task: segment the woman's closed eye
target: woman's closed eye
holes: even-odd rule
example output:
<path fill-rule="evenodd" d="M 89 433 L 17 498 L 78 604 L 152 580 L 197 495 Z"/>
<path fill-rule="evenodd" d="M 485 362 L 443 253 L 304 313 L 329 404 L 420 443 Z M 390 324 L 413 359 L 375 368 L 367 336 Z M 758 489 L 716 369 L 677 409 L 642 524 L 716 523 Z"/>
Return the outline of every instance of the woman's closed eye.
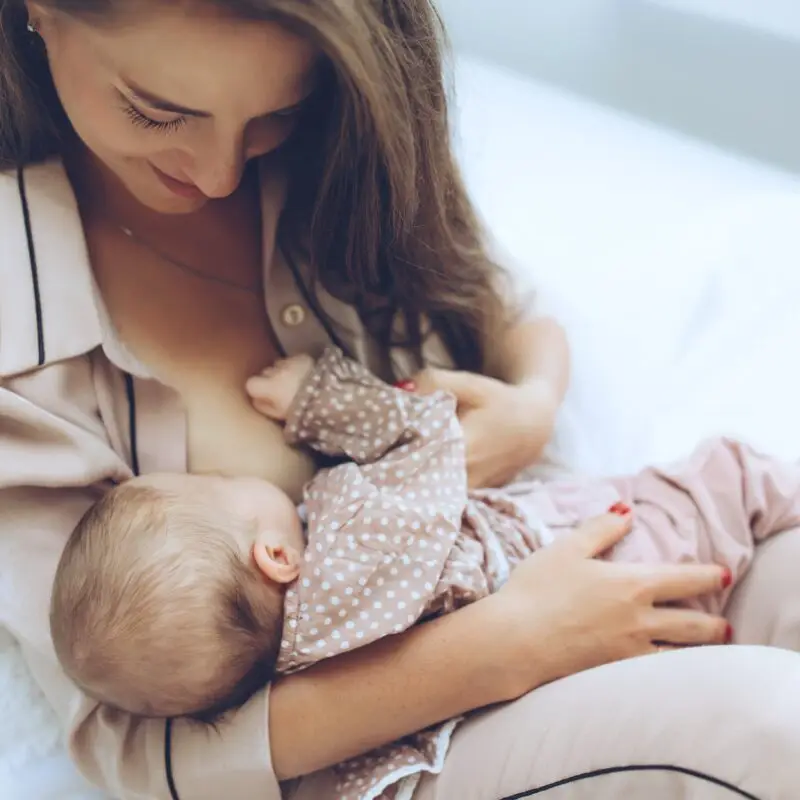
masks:
<path fill-rule="evenodd" d="M 268 115 L 267 118 L 277 118 L 282 119 L 294 117 L 299 114 L 308 103 L 308 99 L 289 107 L 278 110 Z"/>
<path fill-rule="evenodd" d="M 137 126 L 149 130 L 153 130 L 166 133 L 172 132 L 187 124 L 189 118 L 185 115 L 173 114 L 166 112 L 155 112 L 167 115 L 169 119 L 157 119 L 144 112 L 126 98 L 124 102 L 123 111 L 132 123 Z M 273 120 L 285 120 L 294 118 L 302 111 L 307 101 L 269 113 L 260 119 L 265 122 Z"/>
<path fill-rule="evenodd" d="M 167 120 L 159 120 L 152 118 L 137 108 L 132 104 L 127 101 L 123 110 L 133 124 L 139 127 L 149 130 L 156 130 L 162 132 L 171 132 L 176 130 L 186 124 L 188 118 L 179 115 Z"/>

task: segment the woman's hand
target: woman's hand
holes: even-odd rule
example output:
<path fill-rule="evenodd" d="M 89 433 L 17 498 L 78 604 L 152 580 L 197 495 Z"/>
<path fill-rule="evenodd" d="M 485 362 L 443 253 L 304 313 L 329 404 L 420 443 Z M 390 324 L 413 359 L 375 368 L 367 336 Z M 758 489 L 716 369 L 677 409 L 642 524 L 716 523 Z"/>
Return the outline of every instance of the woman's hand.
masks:
<path fill-rule="evenodd" d="M 503 486 L 538 459 L 552 434 L 558 407 L 558 401 L 551 387 L 544 381 L 533 381 L 519 385 L 513 385 L 474 373 L 433 369 L 426 369 L 414 377 L 413 382 L 417 391 L 427 393 L 437 390 L 448 391 L 456 397 L 458 404 L 458 413 L 465 435 L 467 447 L 467 465 L 470 488 Z"/>
<path fill-rule="evenodd" d="M 603 664 L 655 652 L 666 647 L 727 643 L 732 633 L 726 619 L 691 610 L 663 606 L 669 603 L 723 590 L 730 582 L 730 572 L 716 565 L 619 564 L 595 558 L 625 537 L 630 529 L 632 517 L 610 514 L 591 520 L 520 564 L 500 592 L 483 602 L 495 602 L 493 614 L 501 626 L 499 640 L 508 642 L 509 649 L 500 654 L 509 684 L 509 700 L 543 684 Z"/>

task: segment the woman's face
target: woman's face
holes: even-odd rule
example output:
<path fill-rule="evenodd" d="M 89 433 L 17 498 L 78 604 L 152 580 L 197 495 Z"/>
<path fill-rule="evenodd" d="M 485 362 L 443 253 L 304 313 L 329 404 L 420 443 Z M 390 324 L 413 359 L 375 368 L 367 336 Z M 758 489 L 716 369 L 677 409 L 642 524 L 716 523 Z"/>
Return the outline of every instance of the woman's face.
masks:
<path fill-rule="evenodd" d="M 192 13 L 187 13 L 185 4 L 165 4 L 117 26 L 99 26 L 32 6 L 30 12 L 45 43 L 56 88 L 71 123 L 85 145 L 140 203 L 163 213 L 187 213 L 199 209 L 208 199 L 228 196 L 238 187 L 246 162 L 278 147 L 292 131 L 299 107 L 313 89 L 318 55 L 313 45 L 273 24 L 236 20 L 217 13 L 199 2 Z"/>

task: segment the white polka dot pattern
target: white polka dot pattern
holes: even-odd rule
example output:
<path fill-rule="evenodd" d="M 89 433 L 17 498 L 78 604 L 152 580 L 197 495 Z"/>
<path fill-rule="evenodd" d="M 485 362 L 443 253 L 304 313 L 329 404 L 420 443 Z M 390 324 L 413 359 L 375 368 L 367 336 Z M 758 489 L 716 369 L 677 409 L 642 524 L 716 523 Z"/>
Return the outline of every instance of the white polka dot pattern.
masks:
<path fill-rule="evenodd" d="M 441 393 L 421 398 L 387 386 L 336 351 L 326 351 L 305 383 L 287 421 L 287 434 L 292 441 L 305 443 L 332 456 L 346 456 L 353 461 L 320 472 L 305 491 L 308 543 L 299 579 L 286 594 L 284 635 L 278 666 L 281 672 L 290 672 L 407 629 L 425 615 L 461 527 L 461 520 L 467 500 L 464 442 L 453 399 Z"/>

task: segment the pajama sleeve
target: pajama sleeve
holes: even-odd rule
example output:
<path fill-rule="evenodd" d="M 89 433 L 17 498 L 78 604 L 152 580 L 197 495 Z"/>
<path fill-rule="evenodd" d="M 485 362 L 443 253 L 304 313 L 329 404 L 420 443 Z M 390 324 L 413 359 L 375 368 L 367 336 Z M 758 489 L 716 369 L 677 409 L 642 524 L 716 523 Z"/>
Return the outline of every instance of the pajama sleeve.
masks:
<path fill-rule="evenodd" d="M 285 436 L 291 445 L 305 445 L 327 456 L 346 458 L 360 464 L 376 462 L 397 446 L 412 439 L 420 439 L 420 426 L 427 415 L 434 414 L 437 419 L 437 428 L 426 425 L 425 438 L 433 438 L 450 417 L 455 422 L 455 402 L 444 396 L 422 397 L 391 387 L 371 374 L 364 366 L 346 357 L 336 348 L 328 348 L 316 363 L 301 387 L 290 409 L 285 428 Z M 417 441 L 415 447 L 426 444 Z"/>

